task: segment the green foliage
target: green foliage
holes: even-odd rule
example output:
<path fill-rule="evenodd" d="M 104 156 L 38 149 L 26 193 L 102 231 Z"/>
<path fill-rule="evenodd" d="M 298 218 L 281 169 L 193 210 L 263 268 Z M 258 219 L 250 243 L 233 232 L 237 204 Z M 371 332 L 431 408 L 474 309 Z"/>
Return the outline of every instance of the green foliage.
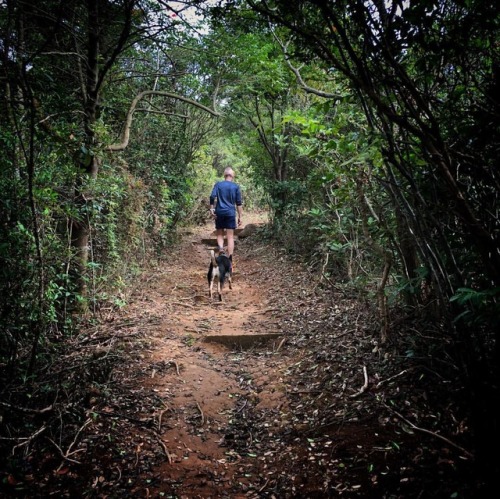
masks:
<path fill-rule="evenodd" d="M 243 139 L 235 133 L 216 139 L 209 145 L 199 151 L 195 160 L 189 166 L 194 170 L 191 191 L 194 199 L 200 209 L 200 216 L 198 220 L 201 222 L 206 220 L 206 211 L 208 204 L 208 199 L 215 182 L 221 180 L 225 167 L 232 167 L 236 175 L 235 181 L 241 186 L 244 208 L 248 210 L 261 209 L 264 205 L 262 189 L 257 185 L 253 174 L 254 170 L 251 159 L 247 156 Z"/>
<path fill-rule="evenodd" d="M 333 106 L 333 101 L 315 100 L 306 110 L 289 112 L 283 121 L 294 127 L 293 143 L 295 160 L 289 174 L 300 180 L 300 190 L 290 188 L 289 182 L 280 182 L 281 187 L 270 192 L 271 204 L 275 217 L 282 218 L 285 224 L 290 225 L 290 233 L 295 235 L 289 239 L 315 263 L 322 266 L 323 271 L 327 277 L 355 284 L 368 272 L 377 272 L 381 265 L 382 253 L 368 252 L 367 248 L 388 246 L 390 227 L 394 225 L 394 217 L 387 203 L 387 196 L 375 180 L 382 172 L 383 165 L 375 136 L 369 133 L 363 114 L 358 106 L 347 98 Z M 331 83 L 328 91 L 346 95 L 346 87 L 340 82 L 335 88 Z"/>
<path fill-rule="evenodd" d="M 145 256 L 143 247 L 144 235 L 144 209 L 146 196 L 145 189 L 141 181 L 133 177 L 123 166 L 106 162 L 101 165 L 102 174 L 88 186 L 92 201 L 89 207 L 89 220 L 91 228 L 91 234 L 90 245 L 91 249 L 89 262 L 87 268 L 92 301 L 97 309 L 102 301 L 115 300 L 115 295 L 119 295 L 128 280 L 136 274 L 136 267 Z"/>
<path fill-rule="evenodd" d="M 155 15 L 157 41 L 175 46 L 180 40 L 191 47 L 187 50 L 177 47 L 168 54 L 150 42 L 151 31 L 139 48 L 136 27 L 147 20 L 147 16 L 128 16 L 132 4 L 103 3 L 93 20 L 96 25 L 87 25 L 90 5 L 79 4 L 54 16 L 51 2 L 16 4 L 6 17 L 6 8 L 0 8 L 0 21 L 5 43 L 15 44 L 17 24 L 8 20 L 18 18 L 28 30 L 23 36 L 23 52 L 33 54 L 33 59 L 25 62 L 30 70 L 21 74 L 21 60 L 5 66 L 7 77 L 1 91 L 4 112 L 0 121 L 0 142 L 6 153 L 1 160 L 0 185 L 2 189 L 0 237 L 1 258 L 0 283 L 1 326 L 0 359 L 13 361 L 21 349 L 26 360 L 30 345 L 45 344 L 52 336 L 71 331 L 71 324 L 78 307 L 90 302 L 95 313 L 105 301 L 121 307 L 125 300 L 124 289 L 144 261 L 148 251 L 160 250 L 171 239 L 176 226 L 185 217 L 191 202 L 191 173 L 186 166 L 203 135 L 201 119 L 185 120 L 189 108 L 170 99 L 152 99 L 136 113 L 130 148 L 121 158 L 110 158 L 103 150 L 121 130 L 132 97 L 142 90 L 155 87 L 169 91 L 173 90 L 172 82 L 166 76 L 170 73 L 187 75 L 177 79 L 174 91 L 186 95 L 203 92 L 203 78 L 188 74 L 197 64 L 191 49 L 200 42 L 185 33 L 169 33 L 172 21 Z M 76 246 L 77 238 L 87 231 L 89 237 L 82 247 Z M 96 37 L 88 36 L 93 29 L 99 30 L 99 45 L 89 46 Z M 92 78 L 87 78 L 94 69 L 98 80 L 99 87 L 92 87 Z M 15 46 L 3 46 L 13 57 L 20 52 Z M 87 172 L 95 166 L 96 178 L 87 177 Z M 98 51 L 95 62 L 88 57 L 94 48 Z M 211 129 L 210 120 L 205 120 L 205 129 Z M 158 80 L 158 72 L 164 72 L 165 78 Z"/>
<path fill-rule="evenodd" d="M 33 201 L 37 211 L 37 223 L 39 234 L 39 250 L 34 236 L 32 215 L 26 186 L 21 177 L 18 182 L 12 182 L 5 174 L 1 177 L 0 184 L 4 184 L 2 208 L 2 223 L 0 227 L 0 244 L 2 264 L 0 274 L 0 302 L 1 316 L 0 337 L 0 357 L 9 364 L 16 358 L 17 352 L 32 341 L 33 331 L 39 328 L 55 331 L 65 331 L 67 327 L 64 311 L 64 306 L 68 293 L 68 281 L 65 272 L 68 253 L 68 249 L 58 231 L 63 230 L 67 206 L 61 202 L 61 195 L 52 188 L 48 181 L 48 177 L 45 172 L 37 176 L 33 191 Z M 59 165 L 54 170 L 60 172 Z"/>
<path fill-rule="evenodd" d="M 450 299 L 451 302 L 455 302 L 464 310 L 455 317 L 455 322 L 463 322 L 470 326 L 475 324 L 485 325 L 489 325 L 493 324 L 500 325 L 500 287 L 481 290 L 469 288 L 458 288 L 455 293 Z"/>

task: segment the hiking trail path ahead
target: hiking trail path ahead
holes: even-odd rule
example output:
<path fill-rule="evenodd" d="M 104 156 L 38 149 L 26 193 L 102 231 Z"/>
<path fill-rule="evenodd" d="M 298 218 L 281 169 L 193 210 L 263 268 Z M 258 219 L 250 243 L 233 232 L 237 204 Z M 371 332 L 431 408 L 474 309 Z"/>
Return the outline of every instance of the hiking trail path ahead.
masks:
<path fill-rule="evenodd" d="M 245 423 L 245 417 L 249 410 L 272 416 L 263 424 L 271 435 L 277 428 L 289 423 L 281 417 L 286 413 L 285 387 L 280 381 L 286 358 L 279 352 L 286 339 L 280 319 L 287 311 L 286 290 L 282 289 L 282 282 L 273 281 L 273 257 L 266 253 L 268 245 L 246 245 L 243 239 L 236 241 L 232 290 L 224 287 L 223 302 L 219 302 L 215 292 L 213 298 L 208 297 L 207 271 L 210 259 L 209 252 L 215 243 L 213 225 L 209 223 L 186 234 L 179 248 L 172 254 L 168 268 L 159 269 L 147 288 L 141 287 L 139 296 L 134 296 L 125 313 L 133 317 L 142 316 L 149 324 L 154 317 L 156 325 L 148 331 L 148 346 L 139 356 L 140 361 L 148 360 L 137 390 L 149 389 L 156 393 L 160 402 L 154 411 L 143 408 L 154 418 L 158 441 L 165 454 L 164 464 L 147 471 L 145 478 L 150 487 L 141 484 L 136 492 L 146 495 L 169 497 L 251 497 L 251 490 L 262 493 L 268 484 L 276 482 L 275 469 L 265 472 L 266 462 L 274 452 L 267 450 L 258 455 L 259 443 Z M 253 214 L 252 223 L 259 224 L 266 220 Z"/>
<path fill-rule="evenodd" d="M 247 222 L 258 226 L 253 235 L 237 241 L 234 257 L 233 290 L 225 288 L 223 302 L 208 297 L 209 250 L 215 246 L 212 223 L 187 231 L 166 257 L 138 280 L 123 309 L 110 311 L 90 337 L 108 345 L 106 352 L 124 352 L 121 360 L 115 363 L 103 387 L 89 397 L 88 422 L 85 443 L 92 459 L 78 470 L 82 483 L 93 483 L 91 497 L 106 498 L 138 497 L 180 499 L 213 498 L 271 498 L 450 497 L 459 476 L 467 481 L 467 462 L 427 431 L 424 435 L 383 401 L 389 400 L 424 427 L 431 427 L 436 420 L 422 380 L 433 382 L 412 358 L 397 354 L 405 347 L 379 348 L 377 315 L 370 303 L 337 282 L 321 287 L 321 276 L 287 257 L 283 251 L 270 243 L 258 227 L 266 222 L 264 215 L 247 216 Z M 79 483 L 65 467 L 70 490 Z M 402 332 L 394 338 L 403 342 L 412 335 Z"/>

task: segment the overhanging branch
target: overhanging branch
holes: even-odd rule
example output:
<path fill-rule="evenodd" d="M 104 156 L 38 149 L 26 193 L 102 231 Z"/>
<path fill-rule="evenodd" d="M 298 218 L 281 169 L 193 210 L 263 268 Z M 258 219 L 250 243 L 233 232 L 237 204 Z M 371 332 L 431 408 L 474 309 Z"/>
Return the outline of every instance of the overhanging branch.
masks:
<path fill-rule="evenodd" d="M 284 55 L 284 59 L 289 68 L 295 75 L 296 79 L 300 86 L 305 92 L 309 93 L 325 98 L 339 100 L 343 97 L 340 94 L 327 92 L 308 86 L 303 79 L 298 68 L 294 67 L 291 62 L 287 52 L 287 45 L 283 44 L 279 38 L 274 31 L 272 33 L 275 39 L 280 46 Z"/>
<path fill-rule="evenodd" d="M 128 146 L 133 115 L 140 100 L 149 95 L 158 95 L 175 99 L 185 102 L 201 109 L 209 113 L 214 116 L 219 116 L 221 114 L 195 101 L 177 94 L 163 91 L 148 90 L 140 93 L 133 99 L 127 114 L 125 125 L 121 140 L 119 143 L 112 144 L 107 147 L 107 150 L 112 151 L 119 151 L 123 150 Z"/>

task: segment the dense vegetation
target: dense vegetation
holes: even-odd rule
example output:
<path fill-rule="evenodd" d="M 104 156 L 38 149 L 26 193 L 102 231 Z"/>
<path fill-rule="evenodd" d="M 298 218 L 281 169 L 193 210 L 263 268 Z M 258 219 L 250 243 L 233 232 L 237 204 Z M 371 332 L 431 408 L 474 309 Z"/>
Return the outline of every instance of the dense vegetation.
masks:
<path fill-rule="evenodd" d="M 498 350 L 500 275 L 499 175 L 500 121 L 500 5 L 495 1 L 421 0 L 417 2 L 315 1 L 298 0 L 205 2 L 74 0 L 6 0 L 0 4 L 1 105 L 0 232 L 0 356 L 2 456 L 37 444 L 37 425 L 13 419 L 18 410 L 38 411 L 71 394 L 72 386 L 91 373 L 42 386 L 39 381 L 83 325 L 100 319 L 107 308 L 126 306 L 127 286 L 175 237 L 177 228 L 205 220 L 206 192 L 227 164 L 236 168 L 248 203 L 269 209 L 275 236 L 291 255 L 305 255 L 328 282 L 370 296 L 379 314 L 380 344 L 390 342 L 395 319 L 417 322 L 422 332 L 432 331 L 431 344 L 418 335 L 412 355 L 427 356 L 460 373 L 461 385 L 454 387 L 470 420 L 478 467 L 487 479 L 499 472 L 495 446 L 498 439 Z"/>

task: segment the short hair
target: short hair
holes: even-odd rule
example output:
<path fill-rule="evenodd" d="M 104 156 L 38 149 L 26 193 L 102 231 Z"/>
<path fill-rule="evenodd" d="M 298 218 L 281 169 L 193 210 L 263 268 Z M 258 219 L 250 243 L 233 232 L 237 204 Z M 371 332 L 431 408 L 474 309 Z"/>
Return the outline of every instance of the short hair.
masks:
<path fill-rule="evenodd" d="M 226 167 L 224 171 L 224 177 L 229 176 L 229 175 L 233 177 L 235 176 L 234 173 L 233 169 L 230 167 Z"/>

